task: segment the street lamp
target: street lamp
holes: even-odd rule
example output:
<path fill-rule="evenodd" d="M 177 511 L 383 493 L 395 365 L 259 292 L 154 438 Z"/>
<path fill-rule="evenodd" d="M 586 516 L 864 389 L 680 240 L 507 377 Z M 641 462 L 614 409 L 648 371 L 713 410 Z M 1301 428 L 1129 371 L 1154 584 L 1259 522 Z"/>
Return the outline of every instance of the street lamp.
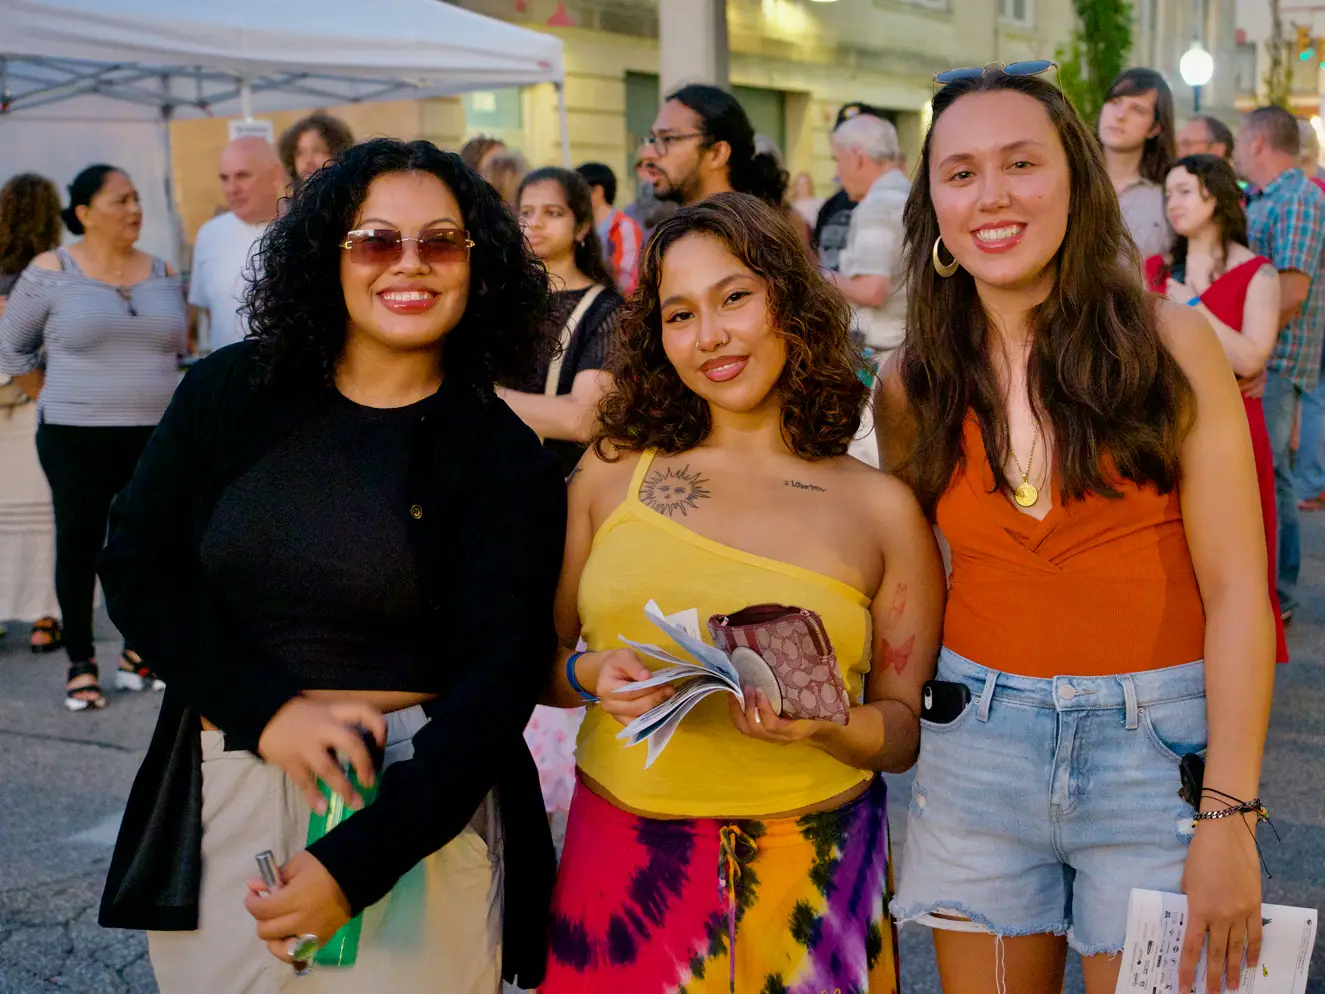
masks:
<path fill-rule="evenodd" d="M 1191 87 L 1193 94 L 1193 112 L 1200 113 L 1200 89 L 1212 79 L 1214 68 L 1214 61 L 1211 55 L 1201 44 L 1199 40 L 1193 40 L 1190 47 L 1181 57 L 1179 64 L 1179 72 L 1185 83 Z"/>

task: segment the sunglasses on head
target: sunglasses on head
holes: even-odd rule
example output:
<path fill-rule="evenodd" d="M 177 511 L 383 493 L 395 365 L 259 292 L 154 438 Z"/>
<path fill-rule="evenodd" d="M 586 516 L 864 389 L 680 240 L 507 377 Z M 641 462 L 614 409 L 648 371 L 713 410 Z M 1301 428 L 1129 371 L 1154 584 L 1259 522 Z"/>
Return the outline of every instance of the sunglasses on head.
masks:
<path fill-rule="evenodd" d="M 403 258 L 405 242 L 416 242 L 420 260 L 426 264 L 465 262 L 474 243 L 466 230 L 454 228 L 434 228 L 421 230 L 417 237 L 405 237 L 398 229 L 357 229 L 349 231 L 339 247 L 348 251 L 350 261 L 361 264 L 392 264 Z"/>
<path fill-rule="evenodd" d="M 1001 74 L 1011 76 L 1036 76 L 1059 68 L 1055 62 L 1047 60 L 1029 60 L 1006 64 L 997 62 L 981 67 L 954 68 L 934 76 L 935 89 L 958 81 L 979 79 L 989 74 Z"/>

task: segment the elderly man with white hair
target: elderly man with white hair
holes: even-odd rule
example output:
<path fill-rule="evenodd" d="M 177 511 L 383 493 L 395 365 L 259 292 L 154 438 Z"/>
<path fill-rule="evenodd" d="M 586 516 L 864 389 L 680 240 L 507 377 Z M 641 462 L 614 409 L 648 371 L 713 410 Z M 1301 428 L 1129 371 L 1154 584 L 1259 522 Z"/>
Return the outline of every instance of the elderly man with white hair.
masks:
<path fill-rule="evenodd" d="M 903 212 L 911 187 L 902 170 L 902 157 L 896 132 L 892 123 L 871 115 L 858 115 L 843 122 L 832 134 L 832 148 L 839 181 L 844 191 L 857 205 L 852 212 L 846 245 L 839 256 L 838 272 L 825 272 L 853 305 L 857 332 L 874 354 L 879 365 L 903 342 L 906 305 L 902 278 Z"/>
<path fill-rule="evenodd" d="M 824 277 L 834 282 L 854 308 L 855 334 L 868 346 L 871 360 L 878 369 L 902 343 L 905 331 L 906 301 L 902 278 L 903 212 L 911 187 L 902 170 L 903 160 L 895 128 L 890 122 L 870 114 L 859 114 L 842 122 L 833 133 L 831 144 L 839 181 L 844 192 L 856 205 L 851 214 L 846 244 L 839 254 L 837 271 L 824 270 Z M 849 453 L 871 465 L 878 466 L 870 406 L 866 404 L 860 432 Z"/>

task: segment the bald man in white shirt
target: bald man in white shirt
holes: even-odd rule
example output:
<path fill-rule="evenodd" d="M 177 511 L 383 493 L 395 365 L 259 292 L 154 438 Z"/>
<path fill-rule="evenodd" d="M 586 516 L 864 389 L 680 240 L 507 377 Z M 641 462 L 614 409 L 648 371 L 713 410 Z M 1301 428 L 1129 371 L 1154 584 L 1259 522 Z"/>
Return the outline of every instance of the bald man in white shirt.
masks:
<path fill-rule="evenodd" d="M 240 312 L 247 278 L 253 275 L 253 257 L 266 227 L 277 215 L 286 177 L 274 147 L 263 137 L 247 136 L 232 140 L 222 152 L 219 169 L 223 194 L 230 210 L 203 224 L 195 243 L 188 301 L 197 314 L 205 314 L 207 321 L 207 351 L 213 351 L 243 339 L 249 330 L 247 320 Z"/>

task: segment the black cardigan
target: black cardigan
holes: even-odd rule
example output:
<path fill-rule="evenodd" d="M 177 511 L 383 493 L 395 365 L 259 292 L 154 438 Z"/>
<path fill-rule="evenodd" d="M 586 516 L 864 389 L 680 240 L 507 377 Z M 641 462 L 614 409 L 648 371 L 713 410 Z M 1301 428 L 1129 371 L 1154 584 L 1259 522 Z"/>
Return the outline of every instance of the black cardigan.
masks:
<path fill-rule="evenodd" d="M 551 606 L 564 545 L 566 498 L 557 460 L 490 390 L 448 378 L 433 408 L 412 427 L 408 492 L 412 508 L 410 539 L 438 666 L 445 669 L 445 692 L 424 707 L 432 719 L 414 739 L 415 758 L 387 770 L 376 801 L 308 848 L 340 884 L 355 913 L 383 897 L 405 871 L 461 833 L 485 795 L 495 787 L 505 831 L 503 975 L 531 988 L 542 980 L 546 950 L 546 923 L 555 863 L 536 770 L 521 733 L 547 680 L 556 643 Z M 200 574 L 198 545 L 219 495 L 275 444 L 331 398 L 326 386 L 257 386 L 257 346 L 246 342 L 216 352 L 189 371 L 148 444 L 132 480 L 112 508 L 110 541 L 98 565 L 111 619 L 168 684 L 157 727 L 131 792 L 112 861 L 98 919 L 103 926 L 164 930 L 196 929 L 201 861 L 201 759 L 198 716 L 204 715 L 225 733 L 227 748 L 254 750 L 267 721 L 301 689 L 236 632 Z"/>

